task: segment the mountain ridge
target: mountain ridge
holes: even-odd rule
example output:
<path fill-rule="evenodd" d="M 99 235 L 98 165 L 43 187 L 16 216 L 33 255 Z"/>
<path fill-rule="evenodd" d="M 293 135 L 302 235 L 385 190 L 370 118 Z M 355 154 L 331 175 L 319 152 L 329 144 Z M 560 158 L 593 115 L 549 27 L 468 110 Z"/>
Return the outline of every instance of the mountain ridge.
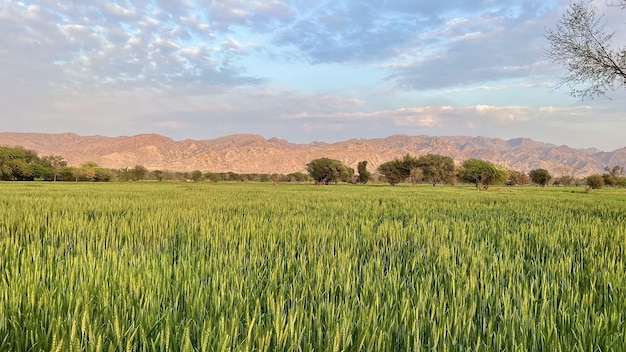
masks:
<path fill-rule="evenodd" d="M 595 148 L 579 149 L 537 141 L 527 138 L 504 139 L 479 136 L 434 136 L 420 135 L 414 136 L 401 134 L 380 138 L 355 138 L 332 143 L 325 142 L 295 143 L 274 137 L 268 139 L 258 134 L 237 134 L 202 140 L 185 139 L 177 140 L 158 134 L 142 134 L 131 136 L 108 137 L 104 136 L 81 136 L 72 132 L 58 134 L 11 132 L 0 132 L 0 145 L 19 146 L 36 151 L 40 155 L 61 154 L 70 166 L 78 166 L 86 162 L 94 162 L 103 167 L 116 169 L 141 165 L 151 170 L 190 171 L 197 170 L 218 172 L 257 173 L 279 173 L 304 172 L 309 161 L 323 157 L 337 159 L 356 170 L 358 161 L 368 160 L 368 169 L 373 170 L 382 163 L 408 153 L 417 156 L 430 153 L 450 156 L 458 163 L 469 158 L 485 159 L 512 169 L 526 172 L 536 168 L 546 168 L 554 175 L 569 174 L 580 176 L 601 172 L 605 166 L 626 165 L 626 147 L 609 152 L 601 151 Z"/>

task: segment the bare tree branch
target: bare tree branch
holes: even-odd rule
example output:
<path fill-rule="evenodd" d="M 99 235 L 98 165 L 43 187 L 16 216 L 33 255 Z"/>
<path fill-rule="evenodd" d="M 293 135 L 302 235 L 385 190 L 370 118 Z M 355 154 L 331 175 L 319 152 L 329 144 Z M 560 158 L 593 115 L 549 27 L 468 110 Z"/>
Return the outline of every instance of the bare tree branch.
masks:
<path fill-rule="evenodd" d="M 557 87 L 568 86 L 572 96 L 584 98 L 605 95 L 607 91 L 626 86 L 626 48 L 615 50 L 611 49 L 611 43 L 614 33 L 605 33 L 605 19 L 603 15 L 598 16 L 595 7 L 585 5 L 581 3 L 573 3 L 558 24 L 552 29 L 547 29 L 545 37 L 550 41 L 550 46 L 546 51 L 546 56 L 552 61 L 564 65 L 569 72 L 559 79 L 562 79 Z M 615 5 L 626 9 L 626 0 L 621 0 Z"/>

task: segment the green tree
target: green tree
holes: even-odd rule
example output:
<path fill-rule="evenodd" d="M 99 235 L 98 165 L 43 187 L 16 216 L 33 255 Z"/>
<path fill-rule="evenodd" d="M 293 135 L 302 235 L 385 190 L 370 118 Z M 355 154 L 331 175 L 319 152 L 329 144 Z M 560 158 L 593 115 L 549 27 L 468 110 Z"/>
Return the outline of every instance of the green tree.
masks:
<path fill-rule="evenodd" d="M 98 182 L 106 182 L 110 181 L 112 177 L 111 172 L 109 169 L 98 167 L 94 167 L 94 172 L 93 181 Z"/>
<path fill-rule="evenodd" d="M 589 188 L 592 189 L 599 189 L 603 187 L 604 185 L 604 178 L 599 174 L 594 174 L 592 175 L 591 175 L 586 178 L 586 182 Z"/>
<path fill-rule="evenodd" d="M 408 173 L 409 174 L 405 174 L 403 167 L 402 161 L 399 159 L 395 159 L 384 163 L 378 166 L 377 170 L 380 174 L 384 176 L 388 183 L 392 186 L 394 186 L 399 183 L 406 179 L 410 173 L 410 169 Z"/>
<path fill-rule="evenodd" d="M 454 161 L 452 158 L 445 156 L 433 154 L 428 154 L 419 157 L 416 161 L 417 166 L 422 170 L 424 178 L 428 179 L 434 187 L 437 183 L 444 183 L 453 184 L 455 177 L 455 168 Z"/>
<path fill-rule="evenodd" d="M 547 169 L 539 168 L 538 169 L 534 169 L 529 172 L 529 177 L 532 182 L 541 186 L 541 187 L 545 187 L 545 186 L 549 181 L 552 177 Z"/>
<path fill-rule="evenodd" d="M 202 172 L 198 170 L 193 170 L 190 175 L 190 179 L 194 182 L 198 182 L 202 180 L 203 176 Z"/>
<path fill-rule="evenodd" d="M 310 181 L 310 176 L 306 174 L 299 172 L 294 172 L 296 173 L 291 173 L 286 175 L 288 182 L 305 182 Z"/>
<path fill-rule="evenodd" d="M 345 182 L 350 182 L 354 174 L 354 170 L 344 165 L 341 161 L 327 158 L 319 158 L 321 159 L 316 159 L 307 164 L 307 170 L 310 176 L 319 184 L 325 184 L 336 183 L 340 181 Z"/>
<path fill-rule="evenodd" d="M 397 158 L 391 161 L 386 162 L 380 165 L 377 169 L 378 172 L 383 175 L 389 184 L 393 186 L 408 179 L 411 175 L 411 171 L 419 167 L 418 159 L 406 153 L 402 158 Z"/>
<path fill-rule="evenodd" d="M 367 172 L 367 166 L 368 162 L 366 161 L 363 161 L 359 162 L 357 167 L 358 173 L 357 183 L 365 184 L 369 181 L 371 174 L 368 170 Z"/>
<path fill-rule="evenodd" d="M 624 168 L 620 166 L 616 165 L 611 168 L 611 167 L 607 166 L 603 169 L 608 172 L 602 175 L 604 179 L 604 184 L 612 187 L 618 185 L 619 182 L 624 173 Z"/>
<path fill-rule="evenodd" d="M 70 181 L 74 180 L 74 178 L 75 168 L 67 166 L 61 168 L 59 174 L 59 179 L 63 181 Z"/>
<path fill-rule="evenodd" d="M 487 190 L 489 186 L 498 183 L 504 183 L 506 179 L 506 171 L 502 168 L 487 161 L 472 158 L 467 160 L 462 163 L 461 167 L 458 171 L 458 177 L 463 181 L 474 184 L 478 189 L 481 184 L 484 190 Z"/>
<path fill-rule="evenodd" d="M 62 168 L 67 166 L 67 163 L 61 155 L 48 155 L 41 157 L 41 164 L 52 169 L 53 182 L 56 182 Z"/>
<path fill-rule="evenodd" d="M 132 178 L 132 180 L 137 181 L 141 180 L 145 180 L 148 173 L 148 171 L 144 166 L 140 165 L 137 165 L 132 169 L 130 171 Z"/>
<path fill-rule="evenodd" d="M 163 171 L 161 170 L 156 170 L 152 171 L 152 174 L 157 181 L 162 182 L 165 176 Z"/>
<path fill-rule="evenodd" d="M 217 182 L 221 180 L 221 175 L 218 173 L 212 172 L 208 172 L 204 174 L 205 179 L 206 179 L 212 182 Z"/>
<path fill-rule="evenodd" d="M 35 175 L 34 175 L 32 166 L 37 163 L 39 159 L 37 156 L 36 152 L 20 147 L 14 147 L 0 146 L 0 179 L 5 180 L 16 180 L 20 181 L 29 180 L 33 180 Z"/>

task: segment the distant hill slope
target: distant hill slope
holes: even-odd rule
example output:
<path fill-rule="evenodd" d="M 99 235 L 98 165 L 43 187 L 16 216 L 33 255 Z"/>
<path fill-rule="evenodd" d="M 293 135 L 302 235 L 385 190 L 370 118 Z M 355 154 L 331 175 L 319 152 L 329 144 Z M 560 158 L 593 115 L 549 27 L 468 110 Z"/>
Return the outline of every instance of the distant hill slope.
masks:
<path fill-rule="evenodd" d="M 526 138 L 506 140 L 483 137 L 453 136 L 444 137 L 396 135 L 385 138 L 367 139 L 355 139 L 334 143 L 315 142 L 307 144 L 296 144 L 277 138 L 266 139 L 258 135 L 231 135 L 209 140 L 189 140 L 175 141 L 170 138 L 155 134 L 115 137 L 91 136 L 81 136 L 72 133 L 54 134 L 2 132 L 0 136 L 0 145 L 19 146 L 37 151 L 39 155 L 60 154 L 73 166 L 92 161 L 105 168 L 121 168 L 142 165 L 151 170 L 157 169 L 177 171 L 189 171 L 196 170 L 220 172 L 232 171 L 238 173 L 287 173 L 304 171 L 307 163 L 315 158 L 326 157 L 340 160 L 356 170 L 358 161 L 368 160 L 368 170 L 375 170 L 378 165 L 408 153 L 417 156 L 429 153 L 450 156 L 459 163 L 469 158 L 485 159 L 512 169 L 526 171 L 536 168 L 546 168 L 556 175 L 563 173 L 573 173 L 580 176 L 602 171 L 605 166 L 621 165 L 626 167 L 626 147 L 610 152 L 604 152 L 593 149 L 578 149 L 539 142 Z"/>

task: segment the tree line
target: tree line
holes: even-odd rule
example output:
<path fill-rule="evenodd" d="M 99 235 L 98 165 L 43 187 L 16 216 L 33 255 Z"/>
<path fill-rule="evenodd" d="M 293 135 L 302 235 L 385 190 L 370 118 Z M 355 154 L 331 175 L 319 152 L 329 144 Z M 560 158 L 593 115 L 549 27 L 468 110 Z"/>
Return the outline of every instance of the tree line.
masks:
<path fill-rule="evenodd" d="M 212 182 L 225 181 L 248 182 L 310 182 L 312 178 L 307 174 L 297 172 L 286 174 L 241 173 L 229 172 L 203 172 L 199 170 L 185 172 L 164 170 L 149 170 L 141 165 L 117 169 L 104 168 L 93 162 L 87 162 L 78 167 L 69 166 L 61 155 L 50 155 L 40 156 L 34 151 L 19 147 L 0 146 L 0 181 L 32 181 L 36 180 L 51 181 L 96 182 L 123 181 L 144 181 L 148 180 L 161 181 L 172 181 L 195 182 L 208 181 Z"/>
<path fill-rule="evenodd" d="M 354 170 L 345 165 L 341 161 L 327 158 L 316 159 L 307 164 L 307 170 L 312 179 L 319 184 L 328 184 L 341 182 L 366 183 L 378 175 L 378 181 L 386 182 L 393 186 L 402 182 L 407 182 L 414 185 L 418 183 L 428 183 L 434 186 L 438 184 L 448 184 L 453 185 L 459 182 L 473 184 L 476 188 L 487 190 L 489 186 L 498 184 L 511 186 L 528 184 L 533 183 L 543 187 L 550 184 L 566 186 L 586 184 L 590 189 L 601 188 L 606 185 L 611 186 L 626 187 L 626 177 L 624 177 L 624 168 L 620 166 L 609 167 L 605 168 L 606 173 L 591 175 L 581 180 L 576 178 L 571 174 L 564 173 L 557 177 L 553 177 L 548 170 L 542 168 L 534 169 L 527 173 L 515 170 L 511 170 L 485 160 L 472 158 L 464 161 L 457 168 L 453 159 L 447 156 L 432 154 L 428 154 L 417 157 L 407 154 L 399 158 L 378 165 L 376 176 L 366 170 L 367 161 L 363 161 L 358 164 L 358 175 L 355 176 Z"/>
<path fill-rule="evenodd" d="M 571 173 L 563 173 L 559 176 L 553 176 L 545 169 L 534 169 L 528 173 L 508 169 L 485 160 L 475 159 L 467 159 L 457 167 L 453 159 L 446 156 L 431 154 L 415 157 L 408 154 L 379 165 L 374 173 L 367 170 L 368 161 L 358 162 L 357 172 L 338 160 L 323 158 L 313 160 L 306 165 L 306 173 L 298 172 L 286 174 L 241 173 L 229 172 L 203 172 L 199 170 L 185 172 L 162 170 L 149 170 L 143 166 L 137 165 L 131 168 L 111 169 L 101 167 L 92 162 L 85 163 L 78 167 L 70 167 L 61 155 L 47 155 L 39 157 L 36 152 L 20 147 L 0 146 L 0 180 L 9 181 L 30 181 L 34 180 L 88 182 L 129 181 L 142 181 L 146 180 L 163 181 L 214 182 L 268 182 L 279 183 L 286 182 L 299 183 L 314 182 L 318 184 L 347 183 L 356 183 L 365 184 L 369 182 L 388 183 L 393 186 L 403 182 L 412 184 L 427 183 L 433 186 L 440 184 L 455 184 L 459 182 L 472 184 L 479 188 L 486 189 L 491 185 L 499 184 L 513 186 L 533 183 L 543 187 L 550 184 L 563 186 L 586 185 L 592 189 L 608 186 L 613 187 L 626 187 L 624 168 L 620 166 L 606 167 L 604 174 L 591 175 L 583 179 L 577 179 Z"/>

